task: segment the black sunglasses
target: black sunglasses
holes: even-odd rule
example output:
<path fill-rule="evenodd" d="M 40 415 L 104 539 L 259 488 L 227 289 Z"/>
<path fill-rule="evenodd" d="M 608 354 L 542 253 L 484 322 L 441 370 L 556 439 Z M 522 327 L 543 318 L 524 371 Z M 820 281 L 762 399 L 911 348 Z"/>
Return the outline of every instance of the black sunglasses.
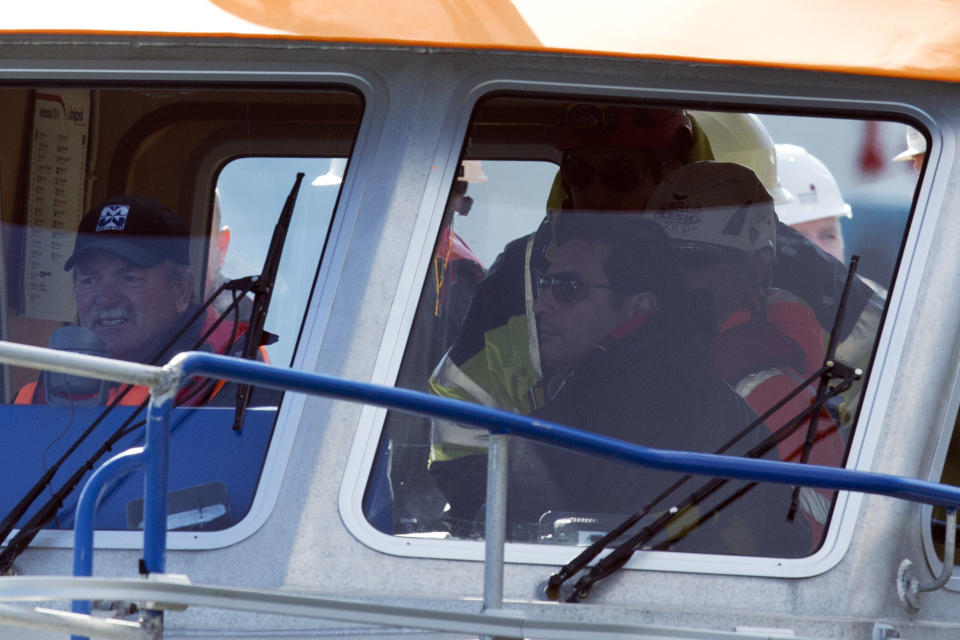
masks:
<path fill-rule="evenodd" d="M 564 304 L 573 303 L 581 297 L 584 290 L 589 287 L 613 289 L 613 285 L 603 284 L 585 283 L 573 276 L 557 274 L 555 275 L 538 277 L 536 283 L 536 292 L 538 297 L 543 295 L 546 290 L 550 290 L 556 302 Z"/>
<path fill-rule="evenodd" d="M 598 176 L 602 186 L 610 191 L 619 193 L 628 192 L 636 188 L 643 176 L 647 175 L 651 172 L 639 166 L 636 161 L 625 157 L 613 158 L 603 161 L 599 168 L 579 157 L 571 155 L 563 159 L 561 166 L 561 176 L 568 187 L 583 189 L 589 187 Z"/>

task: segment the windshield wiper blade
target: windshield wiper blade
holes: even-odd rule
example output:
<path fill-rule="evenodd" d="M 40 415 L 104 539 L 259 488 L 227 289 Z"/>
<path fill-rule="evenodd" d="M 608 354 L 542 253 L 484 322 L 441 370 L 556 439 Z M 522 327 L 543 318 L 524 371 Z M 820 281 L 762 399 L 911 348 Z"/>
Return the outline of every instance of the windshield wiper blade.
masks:
<path fill-rule="evenodd" d="M 303 172 L 298 172 L 293 186 L 286 199 L 273 232 L 261 274 L 255 281 L 253 306 L 242 358 L 253 359 L 259 349 L 264 332 L 264 325 L 277 275 L 287 233 L 297 199 L 301 183 L 305 175 Z M 237 431 L 241 430 L 252 387 L 247 384 L 237 384 L 236 405 L 233 429 Z"/>
<path fill-rule="evenodd" d="M 825 357 L 825 363 L 832 364 L 834 360 L 837 344 L 837 337 L 843 322 L 849 296 L 859 261 L 859 256 L 853 254 L 848 270 L 847 276 L 836 314 L 834 324 L 831 330 Z M 819 413 L 812 415 L 807 431 L 801 456 L 800 463 L 804 464 L 808 462 L 817 431 Z M 794 521 L 799 501 L 800 486 L 794 486 L 787 517 L 788 521 Z M 817 387 L 817 399 L 822 398 L 830 381 L 825 373 Z"/>
<path fill-rule="evenodd" d="M 588 597 L 589 591 L 593 584 L 620 569 L 639 548 L 684 514 L 691 507 L 695 506 L 727 484 L 729 479 L 713 478 L 690 494 L 685 499 L 669 508 L 653 522 L 642 529 L 636 534 L 616 547 L 606 556 L 590 567 L 589 572 L 577 581 L 567 602 L 578 602 Z M 825 395 L 822 403 L 815 402 L 749 451 L 742 457 L 757 458 L 762 456 L 787 437 L 808 420 L 813 412 L 819 412 L 828 401 L 846 390 L 853 381 L 852 377 L 845 377 L 842 382 L 829 390 Z M 707 516 L 702 516 L 691 529 L 704 522 Z M 728 499 L 723 502 L 723 507 L 733 501 Z M 554 593 L 559 594 L 559 583 Z M 740 497 L 735 493 L 734 498 Z"/>
<path fill-rule="evenodd" d="M 603 551 L 609 544 L 631 528 L 670 495 L 695 476 L 689 474 L 683 476 L 659 494 L 639 511 L 628 517 L 616 527 L 595 541 L 569 563 L 549 578 L 544 591 L 550 599 L 557 599 L 560 595 L 559 590 L 562 584 L 585 567 Z M 825 372 L 826 368 L 821 367 L 753 421 L 714 452 L 716 454 L 723 454 L 749 434 L 816 380 Z M 798 424 L 803 423 L 798 417 L 794 418 Z M 791 435 L 787 432 L 784 437 Z M 789 424 L 795 424 L 792 420 Z"/>

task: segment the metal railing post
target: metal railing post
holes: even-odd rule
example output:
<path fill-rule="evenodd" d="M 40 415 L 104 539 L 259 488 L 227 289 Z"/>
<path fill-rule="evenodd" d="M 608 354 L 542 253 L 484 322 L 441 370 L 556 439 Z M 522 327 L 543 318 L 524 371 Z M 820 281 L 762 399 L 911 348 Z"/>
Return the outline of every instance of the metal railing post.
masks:
<path fill-rule="evenodd" d="M 82 489 L 76 511 L 74 539 L 74 576 L 91 576 L 96 506 L 102 492 L 109 483 L 139 468 L 144 469 L 144 528 L 143 561 L 148 572 L 161 573 L 165 572 L 167 517 L 167 492 L 169 469 L 169 423 L 176 388 L 157 393 L 152 392 L 146 421 L 144 446 L 131 448 L 111 458 L 95 470 Z M 73 613 L 91 614 L 91 602 L 86 600 L 75 600 L 72 604 Z M 155 627 L 162 625 L 162 610 L 146 610 L 145 615 Z M 73 640 L 82 640 L 83 636 L 72 636 Z"/>
<path fill-rule="evenodd" d="M 145 430 L 145 449 L 144 462 L 145 482 L 144 505 L 144 564 L 149 573 L 165 573 L 167 518 L 167 507 L 169 464 L 169 425 L 173 399 L 172 394 L 165 397 L 152 394 L 149 406 Z"/>
<path fill-rule="evenodd" d="M 144 506 L 144 529 L 143 562 L 147 573 L 164 573 L 166 565 L 167 513 L 170 437 L 169 424 L 176 388 L 171 393 L 161 394 L 151 393 L 146 425 L 144 469 L 145 475 Z M 162 637 L 163 621 L 163 611 L 159 609 L 146 609 L 144 613 L 144 623 Z"/>
<path fill-rule="evenodd" d="M 483 603 L 484 610 L 501 609 L 503 601 L 504 551 L 506 535 L 506 514 L 508 483 L 508 436 L 500 435 L 491 435 L 489 441 L 488 456 L 485 521 L 485 549 Z"/>
<path fill-rule="evenodd" d="M 74 576 L 92 576 L 95 518 L 95 513 L 98 500 L 105 487 L 113 481 L 143 466 L 144 447 L 136 447 L 125 451 L 111 458 L 95 470 L 84 485 L 77 503 L 74 528 Z M 87 600 L 73 600 L 72 605 L 72 612 L 87 615 L 91 614 L 91 602 Z M 84 636 L 71 636 L 72 640 L 86 640 Z"/>

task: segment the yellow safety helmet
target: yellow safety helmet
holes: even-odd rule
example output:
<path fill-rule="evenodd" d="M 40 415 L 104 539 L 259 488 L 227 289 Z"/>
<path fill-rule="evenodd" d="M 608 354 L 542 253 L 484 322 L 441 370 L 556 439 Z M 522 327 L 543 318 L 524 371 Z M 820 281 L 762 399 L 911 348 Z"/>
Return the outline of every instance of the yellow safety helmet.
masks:
<path fill-rule="evenodd" d="M 709 140 L 715 161 L 740 164 L 753 171 L 778 205 L 788 202 L 793 198 L 790 193 L 780 182 L 777 169 L 777 160 L 773 140 L 757 115 L 731 112 L 691 111 L 690 113 L 701 127 Z"/>

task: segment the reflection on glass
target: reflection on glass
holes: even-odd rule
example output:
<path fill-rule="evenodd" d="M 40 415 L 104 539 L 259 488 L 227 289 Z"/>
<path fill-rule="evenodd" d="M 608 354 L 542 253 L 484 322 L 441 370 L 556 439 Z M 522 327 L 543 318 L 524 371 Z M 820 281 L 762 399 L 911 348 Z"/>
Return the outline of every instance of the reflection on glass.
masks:
<path fill-rule="evenodd" d="M 891 215 L 892 231 L 867 246 L 859 233 L 848 233 L 846 250 L 815 242 L 803 222 L 826 217 L 835 226 L 834 243 L 860 215 L 869 226 L 871 214 L 840 189 L 852 173 L 828 169 L 820 154 L 827 144 L 855 158 L 862 130 L 888 124 L 892 135 L 902 135 L 904 125 L 665 108 L 631 104 L 499 97 L 484 101 L 474 113 L 467 162 L 481 162 L 487 181 L 470 184 L 465 166 L 453 185 L 397 384 L 568 424 L 607 436 L 658 447 L 842 466 L 856 422 L 863 381 L 842 380 L 851 369 L 836 367 L 827 387 L 817 389 L 830 335 L 841 299 L 850 252 L 873 251 L 860 259 L 871 275 L 856 278 L 846 301 L 846 321 L 835 336 L 837 361 L 868 370 L 910 207 Z M 633 513 L 643 514 L 637 527 L 652 525 L 640 546 L 667 550 L 787 557 L 807 556 L 819 547 L 830 521 L 834 492 L 729 482 L 707 487 L 705 479 L 682 480 L 677 474 L 636 468 L 513 438 L 510 445 L 508 540 L 586 545 Z M 389 414 L 363 503 L 370 523 L 387 533 L 476 539 L 483 537 L 487 438 L 480 430 Z M 819 174 L 777 155 L 778 142 L 815 160 Z M 901 181 L 902 197 L 910 201 L 917 177 Z M 468 216 L 458 215 L 465 197 L 471 199 Z"/>
<path fill-rule="evenodd" d="M 74 352 L 162 364 L 179 352 L 192 349 L 241 356 L 249 331 L 252 278 L 260 275 L 277 221 L 298 172 L 306 174 L 288 232 L 266 320 L 269 344 L 255 351 L 255 357 L 286 365 L 292 362 L 314 276 L 318 267 L 341 185 L 310 186 L 319 175 L 342 177 L 360 116 L 360 101 L 353 92 L 332 90 L 262 92 L 188 88 L 177 91 L 94 87 L 47 94 L 26 88 L 0 88 L 7 109 L 5 125 L 18 132 L 52 101 L 65 100 L 78 110 L 95 103 L 97 127 L 68 136 L 57 123 L 41 123 L 29 163 L 19 166 L 20 150 L 0 150 L 0 164 L 16 183 L 30 184 L 29 205 L 3 209 L 0 330 L 3 339 Z M 110 454 L 142 443 L 146 389 L 4 366 L 2 419 L 3 463 L 0 467 L 0 520 L 6 519 L 24 496 L 39 489 L 39 497 L 13 518 L 19 527 L 71 528 L 79 476 Z M 237 387 L 222 381 L 203 379 L 187 381 L 177 396 L 172 426 L 169 528 L 178 530 L 219 531 L 240 523 L 250 509 L 270 445 L 281 393 L 255 388 L 242 424 L 234 425 Z M 142 475 L 132 474 L 108 490 L 97 513 L 97 528 L 137 529 L 142 522 Z M 218 287 L 234 279 L 237 305 L 229 290 L 207 308 L 203 303 Z M 10 219 L 18 211 L 30 211 L 28 220 Z M 48 471 L 53 475 L 48 484 L 36 484 Z M 50 517 L 30 521 L 47 510 Z"/>

